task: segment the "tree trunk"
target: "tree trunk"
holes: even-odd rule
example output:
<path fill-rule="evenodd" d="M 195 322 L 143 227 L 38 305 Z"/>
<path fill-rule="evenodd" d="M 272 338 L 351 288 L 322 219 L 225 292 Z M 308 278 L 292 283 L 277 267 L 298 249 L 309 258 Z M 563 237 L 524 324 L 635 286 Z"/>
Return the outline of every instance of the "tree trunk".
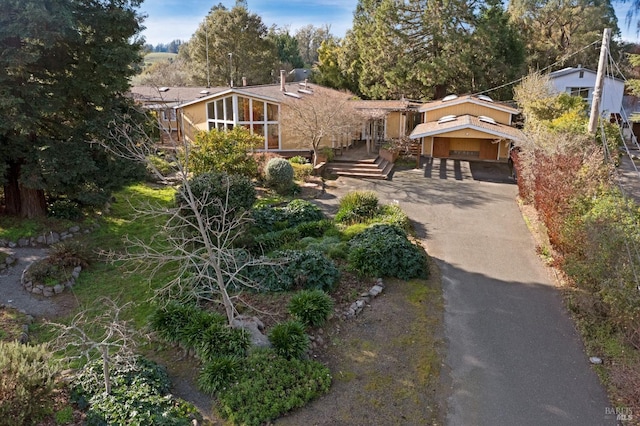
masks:
<path fill-rule="evenodd" d="M 7 180 L 4 186 L 4 192 L 5 214 L 18 216 L 21 212 L 20 193 L 19 183 L 18 181 L 20 170 L 20 165 L 10 161 L 7 171 Z"/>
<path fill-rule="evenodd" d="M 18 215 L 25 218 L 29 218 L 42 217 L 46 216 L 46 201 L 44 191 L 40 189 L 27 188 L 20 183 L 21 171 L 21 162 L 10 162 L 7 173 L 7 182 L 4 187 L 5 205 L 5 213 L 11 215 Z"/>
<path fill-rule="evenodd" d="M 109 395 L 111 391 L 111 387 L 110 374 L 108 362 L 109 362 L 108 349 L 107 347 L 103 347 L 102 349 L 103 367 L 103 371 L 105 387 L 105 392 L 108 396 Z"/>

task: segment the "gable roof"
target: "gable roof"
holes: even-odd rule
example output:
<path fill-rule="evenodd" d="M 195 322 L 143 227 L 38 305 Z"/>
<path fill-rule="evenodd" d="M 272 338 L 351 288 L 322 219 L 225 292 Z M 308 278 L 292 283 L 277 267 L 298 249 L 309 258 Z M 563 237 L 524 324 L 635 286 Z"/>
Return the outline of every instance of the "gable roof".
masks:
<path fill-rule="evenodd" d="M 376 109 L 390 111 L 398 111 L 413 110 L 417 111 L 421 103 L 404 100 L 358 100 L 354 102 L 354 108 L 362 110 L 369 109 Z"/>
<path fill-rule="evenodd" d="M 567 75 L 573 74 L 579 72 L 586 72 L 595 76 L 597 76 L 597 72 L 590 69 L 579 67 L 568 67 L 555 71 L 549 73 L 549 77 L 553 79 Z M 610 79 L 619 81 L 624 82 L 623 80 L 613 76 L 604 76 Z"/>
<path fill-rule="evenodd" d="M 460 96 L 450 95 L 442 99 L 426 103 L 418 110 L 421 112 L 426 112 L 464 103 L 470 103 L 483 106 L 512 114 L 518 114 L 520 111 L 508 105 L 490 100 L 490 98 L 481 96 L 467 95 Z"/>
<path fill-rule="evenodd" d="M 501 139 L 520 140 L 524 139 L 524 135 L 519 129 L 498 123 L 490 123 L 482 120 L 477 117 L 470 115 L 464 115 L 442 122 L 435 121 L 418 124 L 411 134 L 409 139 L 418 139 L 422 137 L 434 136 L 459 130 L 470 129 L 476 130 Z"/>

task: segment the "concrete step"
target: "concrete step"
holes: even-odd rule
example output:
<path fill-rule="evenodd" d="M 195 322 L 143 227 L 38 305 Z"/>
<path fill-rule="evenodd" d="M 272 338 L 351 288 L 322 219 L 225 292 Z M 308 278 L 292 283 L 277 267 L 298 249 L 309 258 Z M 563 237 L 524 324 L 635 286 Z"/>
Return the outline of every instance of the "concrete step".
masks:
<path fill-rule="evenodd" d="M 373 179 L 387 179 L 393 167 L 393 164 L 379 157 L 374 160 L 356 161 L 333 161 L 327 165 L 327 170 L 331 173 L 341 176 L 357 177 Z"/>

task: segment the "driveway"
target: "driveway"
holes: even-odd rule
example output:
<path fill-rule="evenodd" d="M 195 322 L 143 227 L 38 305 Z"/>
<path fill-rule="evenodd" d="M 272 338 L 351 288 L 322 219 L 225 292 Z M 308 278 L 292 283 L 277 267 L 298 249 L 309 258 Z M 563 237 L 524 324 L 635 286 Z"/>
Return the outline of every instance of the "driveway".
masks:
<path fill-rule="evenodd" d="M 606 416 L 610 406 L 605 393 L 588 361 L 588 356 L 563 305 L 560 293 L 535 251 L 535 244 L 523 220 L 516 202 L 517 188 L 509 179 L 507 165 L 495 164 L 491 165 L 449 161 L 444 164 L 437 161 L 420 169 L 395 172 L 392 181 L 372 181 L 339 178 L 323 203 L 335 205 L 342 194 L 355 189 L 374 189 L 383 202 L 397 201 L 415 224 L 418 234 L 441 269 L 445 302 L 445 330 L 448 346 L 443 379 L 449 389 L 446 424 L 451 425 L 597 425 L 616 424 L 615 418 Z"/>

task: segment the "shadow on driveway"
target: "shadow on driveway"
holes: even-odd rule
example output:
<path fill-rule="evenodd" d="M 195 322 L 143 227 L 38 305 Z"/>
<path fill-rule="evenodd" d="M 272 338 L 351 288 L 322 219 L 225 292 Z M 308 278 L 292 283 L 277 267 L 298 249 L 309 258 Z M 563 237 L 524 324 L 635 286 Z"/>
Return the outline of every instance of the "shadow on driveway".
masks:
<path fill-rule="evenodd" d="M 501 183 L 514 184 L 515 182 L 511 177 L 511 171 L 506 163 L 474 161 L 455 159 L 425 158 L 421 163 L 424 173 L 425 178 L 462 181 L 472 179 L 472 180 L 496 183 Z"/>

